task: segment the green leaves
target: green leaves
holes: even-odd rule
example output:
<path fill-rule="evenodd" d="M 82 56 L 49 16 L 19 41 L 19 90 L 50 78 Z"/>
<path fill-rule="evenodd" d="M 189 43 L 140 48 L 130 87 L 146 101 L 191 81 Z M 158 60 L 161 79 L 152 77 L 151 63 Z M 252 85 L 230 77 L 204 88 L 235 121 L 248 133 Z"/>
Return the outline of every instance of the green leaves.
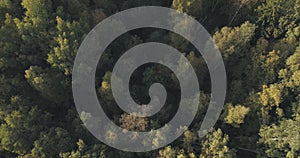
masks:
<path fill-rule="evenodd" d="M 68 151 L 72 149 L 73 147 L 73 143 L 71 139 L 70 134 L 65 129 L 58 127 L 54 128 L 52 128 L 47 132 L 42 132 L 39 138 L 39 139 L 34 142 L 34 147 L 31 152 L 33 156 L 36 156 L 44 158 L 51 157 L 55 157 L 59 155 L 59 153 Z"/>
<path fill-rule="evenodd" d="M 226 117 L 225 118 L 225 122 L 237 128 L 241 126 L 240 125 L 244 123 L 244 120 L 247 114 L 249 113 L 250 109 L 250 108 L 240 105 L 232 106 L 234 105 L 229 104 L 227 108 L 228 113 Z"/>
<path fill-rule="evenodd" d="M 71 23 L 67 21 L 62 20 L 60 17 L 56 17 L 57 23 L 57 37 L 54 37 L 55 43 L 56 43 L 52 51 L 48 54 L 48 58 L 47 61 L 55 68 L 57 68 L 62 71 L 66 75 L 70 75 L 72 71 L 73 62 L 75 58 L 77 51 L 84 36 L 84 30 L 85 28 L 79 23 L 75 21 Z"/>
<path fill-rule="evenodd" d="M 287 31 L 291 26 L 293 26 L 295 18 L 294 16 L 296 13 L 294 9 L 294 6 L 296 1 L 292 0 L 266 0 L 266 1 L 261 4 L 263 5 L 258 6 L 257 10 L 256 11 L 258 15 L 257 16 L 257 21 L 264 36 L 267 38 L 277 39 L 283 37 Z"/>
<path fill-rule="evenodd" d="M 22 105 L 24 102 L 21 98 L 15 97 L 12 101 L 12 105 L 18 108 L 10 112 L 6 110 L 6 114 L 3 120 L 1 120 L 0 133 L 0 147 L 3 149 L 16 154 L 23 155 L 29 152 L 32 147 L 32 142 L 38 138 L 40 132 L 46 128 L 49 120 L 50 119 L 49 114 L 42 111 L 36 107 L 30 107 Z"/>
<path fill-rule="evenodd" d="M 234 151 L 230 151 L 229 147 L 227 145 L 229 139 L 228 135 L 224 134 L 223 133 L 221 129 L 217 129 L 216 131 L 212 130 L 207 136 L 206 135 L 204 141 L 202 141 L 202 149 L 201 153 L 200 158 L 207 158 L 207 157 L 211 158 L 220 157 L 227 158 L 231 158 L 235 156 Z"/>
<path fill-rule="evenodd" d="M 254 30 L 255 32 L 256 27 L 255 25 L 250 23 L 251 22 L 246 22 L 239 27 L 229 28 L 231 27 L 224 27 L 219 31 L 218 31 L 214 34 L 213 38 L 215 42 L 223 56 L 225 60 L 230 56 L 234 54 L 240 55 L 240 56 L 248 50 L 250 40 L 251 40 L 254 35 Z"/>
<path fill-rule="evenodd" d="M 156 0 L 150 1 L 138 0 L 15 0 L 0 0 L 0 157 L 42 157 L 83 158 L 147 157 L 176 158 L 217 157 L 300 157 L 299 134 L 300 108 L 300 24 L 300 0 L 231 0 L 227 1 L 217 0 Z M 180 87 L 174 74 L 161 66 L 142 66 L 133 75 L 131 96 L 139 103 L 148 103 L 147 87 L 156 82 L 163 83 L 168 92 L 168 102 L 156 118 L 137 118 L 124 113 L 116 104 L 111 92 L 111 70 L 122 53 L 135 46 L 145 42 L 159 42 L 169 44 L 185 54 L 195 71 L 202 88 L 199 109 L 194 122 L 179 139 L 163 149 L 149 153 L 122 153 L 99 143 L 84 127 L 74 106 L 71 90 L 71 79 L 73 62 L 81 42 L 90 29 L 108 16 L 122 10 L 138 6 L 148 6 L 150 5 L 170 7 L 190 15 L 203 24 L 209 30 L 225 61 L 228 78 L 228 91 L 223 116 L 209 134 L 202 138 L 197 137 L 197 131 L 200 127 L 210 99 L 210 79 L 205 62 L 188 41 L 178 35 L 172 34 L 164 30 L 148 29 L 144 30 L 134 30 L 121 36 L 108 47 L 99 63 L 96 78 L 96 86 L 103 109 L 115 123 L 126 129 L 141 131 L 156 129 L 169 120 L 177 110 L 175 105 L 180 99 Z M 164 141 L 170 130 L 162 132 L 153 132 L 153 136 L 147 140 L 155 146 Z M 186 28 L 186 21 L 180 21 L 176 18 L 171 21 L 176 29 Z M 107 134 L 107 140 L 126 139 L 117 137 L 112 129 Z M 81 113 L 83 119 L 97 119 L 88 113 Z"/>
<path fill-rule="evenodd" d="M 85 143 L 82 139 L 79 139 L 76 144 L 78 149 L 74 151 L 71 152 L 61 153 L 59 155 L 60 158 L 94 158 L 94 157 L 103 158 L 107 157 L 104 152 L 106 151 L 106 147 L 104 145 L 98 144 L 92 145 L 90 146 L 86 144 Z"/>
<path fill-rule="evenodd" d="M 300 46 L 298 46 L 298 47 L 294 54 L 289 57 L 286 61 L 286 66 L 287 68 L 281 70 L 279 74 L 282 79 L 283 79 L 283 82 L 286 86 L 298 91 L 299 93 L 300 82 L 300 78 L 299 80 L 300 74 Z"/>
<path fill-rule="evenodd" d="M 184 13 L 186 13 L 196 18 L 200 18 L 202 11 L 202 0 L 173 0 L 172 7 L 172 8 Z"/>
<path fill-rule="evenodd" d="M 260 137 L 259 143 L 263 144 L 265 147 L 265 149 L 263 149 L 268 157 L 287 157 L 291 158 L 296 157 L 299 155 L 300 149 L 300 122 L 290 119 L 286 120 L 281 121 L 279 125 L 274 124 L 270 126 L 265 126 L 261 128 L 260 133 Z"/>
<path fill-rule="evenodd" d="M 71 91 L 68 89 L 68 85 L 66 85 L 64 77 L 62 74 L 56 71 L 51 70 L 47 69 L 46 70 L 41 68 L 41 67 L 36 66 L 32 66 L 27 70 L 25 72 L 25 77 L 31 86 L 40 92 L 41 96 L 45 97 L 44 98 L 56 103 L 62 103 L 68 101 L 68 95 L 66 96 Z"/>
<path fill-rule="evenodd" d="M 282 94 L 283 86 L 279 84 L 271 84 L 268 88 L 265 84 L 262 88 L 262 92 L 259 93 L 260 97 L 261 104 L 264 106 L 279 106 L 282 101 Z"/>

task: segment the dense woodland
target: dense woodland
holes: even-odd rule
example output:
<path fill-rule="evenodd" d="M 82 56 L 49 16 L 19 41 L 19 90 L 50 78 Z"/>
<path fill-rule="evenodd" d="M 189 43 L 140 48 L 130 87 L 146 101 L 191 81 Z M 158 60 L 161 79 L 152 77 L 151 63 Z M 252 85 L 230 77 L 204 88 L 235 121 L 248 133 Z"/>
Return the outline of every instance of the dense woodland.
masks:
<path fill-rule="evenodd" d="M 0 0 L 0 157 L 16 157 L 33 158 L 38 157 L 85 158 L 104 157 L 113 158 L 124 157 L 131 158 L 135 157 L 184 158 L 278 157 L 299 158 L 300 154 L 300 19 L 300 0 L 12 0 Z M 197 134 L 210 99 L 210 78 L 204 61 L 192 45 L 181 36 L 164 30 L 148 28 L 131 31 L 121 36 L 111 44 L 99 62 L 96 78 L 96 91 L 106 113 L 116 124 L 128 130 L 145 131 L 158 128 L 170 120 L 176 111 L 180 89 L 175 76 L 164 66 L 152 64 L 144 65 L 135 71 L 131 79 L 131 95 L 137 103 L 145 104 L 149 102 L 148 87 L 156 82 L 162 83 L 168 91 L 168 100 L 162 111 L 152 118 L 138 118 L 122 112 L 113 98 L 110 87 L 110 76 L 114 65 L 122 53 L 141 43 L 154 41 L 168 44 L 181 51 L 192 64 L 198 76 L 201 89 L 201 99 L 197 116 L 189 129 L 178 139 L 164 148 L 146 153 L 133 153 L 116 150 L 102 143 L 90 134 L 81 121 L 74 105 L 71 86 L 73 62 L 81 42 L 94 26 L 110 15 L 129 8 L 148 5 L 169 7 L 188 14 L 201 22 L 210 33 L 222 54 L 226 66 L 228 81 L 228 90 L 223 112 L 214 128 L 204 137 L 200 138 Z M 116 139 L 112 133 L 107 135 L 108 139 Z M 158 134 L 156 139 L 162 139 Z"/>

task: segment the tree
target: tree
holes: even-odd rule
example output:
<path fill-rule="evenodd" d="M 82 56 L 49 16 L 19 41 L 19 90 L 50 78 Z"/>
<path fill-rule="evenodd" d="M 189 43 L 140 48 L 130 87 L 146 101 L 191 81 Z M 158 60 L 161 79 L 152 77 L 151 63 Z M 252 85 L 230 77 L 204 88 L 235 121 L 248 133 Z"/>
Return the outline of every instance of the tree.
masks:
<path fill-rule="evenodd" d="M 36 106 L 31 107 L 27 105 L 24 105 L 27 101 L 17 96 L 11 98 L 11 103 L 10 103 L 12 107 L 18 107 L 9 111 L 5 111 L 3 118 L 1 118 L 0 133 L 0 148 L 15 154 L 23 155 L 30 152 L 31 148 L 33 147 L 33 143 L 38 137 L 40 132 L 44 130 L 48 126 L 50 118 L 50 114 L 42 111 Z"/>
<path fill-rule="evenodd" d="M 176 150 L 172 149 L 172 147 L 170 146 L 168 146 L 163 149 L 159 151 L 159 158 L 172 158 L 176 156 Z"/>
<path fill-rule="evenodd" d="M 48 58 L 47 61 L 55 68 L 57 68 L 65 73 L 65 75 L 70 75 L 72 71 L 73 63 L 74 60 L 81 41 L 83 40 L 85 29 L 80 23 L 76 22 L 75 21 L 71 23 L 63 20 L 59 17 L 56 18 L 57 22 L 57 37 L 54 38 L 56 43 L 56 45 L 54 46 L 52 51 L 48 54 Z"/>
<path fill-rule="evenodd" d="M 112 157 L 108 155 L 107 156 L 105 151 L 107 150 L 105 146 L 100 144 L 88 145 L 81 139 L 79 139 L 76 144 L 77 144 L 77 150 L 71 151 L 73 152 L 60 153 L 59 156 L 61 158 L 79 158 L 77 157 L 86 158 L 91 158 L 96 157 L 101 158 L 110 157 Z"/>
<path fill-rule="evenodd" d="M 243 52 L 244 53 L 248 50 L 249 46 L 250 43 L 249 43 L 252 38 L 253 37 L 256 26 L 255 25 L 250 23 L 251 22 L 246 22 L 239 27 L 229 28 L 231 27 L 224 27 L 219 31 L 216 32 L 213 36 L 213 38 L 215 42 L 223 56 L 223 57 L 226 61 L 231 55 L 235 54 L 239 56 L 243 56 Z"/>
<path fill-rule="evenodd" d="M 147 119 L 145 118 L 136 117 L 136 116 L 128 114 L 122 114 L 120 120 L 119 120 L 121 125 L 119 126 L 122 127 L 124 129 L 126 129 L 130 131 L 146 131 L 148 123 Z"/>
<path fill-rule="evenodd" d="M 205 157 L 214 158 L 219 157 L 230 158 L 235 157 L 235 154 L 233 150 L 230 150 L 227 144 L 229 140 L 229 139 L 228 135 L 222 133 L 221 129 L 217 129 L 216 131 L 212 131 L 207 135 L 206 135 L 204 140 L 202 142 L 202 149 L 201 153 L 200 158 L 207 158 Z"/>
<path fill-rule="evenodd" d="M 36 66 L 32 66 L 27 70 L 25 72 L 25 77 L 31 86 L 39 92 L 40 92 L 41 96 L 55 103 L 65 103 L 69 101 L 70 100 L 66 97 L 70 97 L 70 92 L 69 88 L 71 88 L 67 85 L 70 83 L 66 83 L 64 76 L 56 71 L 50 70 L 51 69 L 44 70 L 43 68 Z"/>
<path fill-rule="evenodd" d="M 249 113 L 250 109 L 250 108 L 240 105 L 233 106 L 232 104 L 229 104 L 227 107 L 228 114 L 227 115 L 225 118 L 225 122 L 237 128 L 241 126 L 240 125 L 244 123 L 244 120 L 247 114 Z"/>
<path fill-rule="evenodd" d="M 46 28 L 47 22 L 50 19 L 48 11 L 49 12 L 51 8 L 51 1 L 45 0 L 29 1 L 31 0 L 22 0 L 22 5 L 26 10 L 25 14 L 26 16 L 24 20 L 28 22 L 32 22 L 33 27 L 35 27 Z"/>
<path fill-rule="evenodd" d="M 73 145 L 72 140 L 69 133 L 66 130 L 59 127 L 54 127 L 49 130 L 50 131 L 44 132 L 43 132 L 40 134 L 40 138 L 34 142 L 34 147 L 32 150 L 32 155 L 44 158 L 49 157 L 56 157 L 60 154 L 59 153 L 68 151 L 72 149 L 73 148 L 72 143 Z"/>
<path fill-rule="evenodd" d="M 185 13 L 194 17 L 198 19 L 201 17 L 202 13 L 202 0 L 174 0 L 172 4 L 172 8 L 181 12 Z"/>
<path fill-rule="evenodd" d="M 262 91 L 258 93 L 259 95 L 259 102 L 262 106 L 261 111 L 262 109 L 262 120 L 263 124 L 268 123 L 272 117 L 272 114 L 270 114 L 271 111 L 275 109 L 276 111 L 275 116 L 277 116 L 282 117 L 284 114 L 282 108 L 280 108 L 280 104 L 282 103 L 283 99 L 283 85 L 279 84 L 275 83 L 277 84 L 272 84 L 269 86 L 263 85 L 262 90 Z"/>
<path fill-rule="evenodd" d="M 282 59 L 280 58 L 281 52 L 279 51 L 274 50 L 270 52 L 265 54 L 265 52 L 254 52 L 253 60 L 255 67 L 256 72 L 253 77 L 256 76 L 257 76 L 256 83 L 265 84 L 273 83 L 278 80 L 278 73 L 280 69 Z M 252 50 L 255 51 L 257 50 Z"/>
<path fill-rule="evenodd" d="M 295 52 L 295 53 L 290 56 L 286 61 L 286 68 L 281 70 L 279 74 L 282 79 L 284 84 L 288 87 L 298 91 L 299 93 L 300 81 L 299 79 L 300 75 L 300 63 L 299 65 L 300 57 L 300 45 Z"/>
<path fill-rule="evenodd" d="M 263 126 L 261 129 L 259 134 L 261 138 L 260 138 L 259 142 L 263 145 L 264 154 L 269 157 L 284 157 L 293 158 L 299 156 L 300 156 L 300 122 L 292 119 L 287 119 L 289 120 L 284 120 L 279 123 L 278 125 L 274 124 L 270 126 Z"/>
<path fill-rule="evenodd" d="M 22 63 L 27 67 L 33 64 L 42 64 L 46 55 L 49 51 L 49 44 L 51 40 L 50 32 L 49 27 L 50 29 L 54 22 L 51 18 L 50 12 L 52 8 L 51 1 L 47 0 L 39 0 L 35 1 L 27 0 L 23 0 L 21 3 L 25 10 L 25 16 L 23 19 L 15 18 L 14 22 L 17 27 L 17 31 L 21 38 L 20 44 L 19 54 L 19 58 L 22 58 Z"/>
<path fill-rule="evenodd" d="M 47 157 L 79 158 L 151 157 L 171 158 L 222 157 L 287 157 L 292 158 L 300 156 L 300 123 L 300 24 L 300 0 L 152 0 L 12 0 L 0 0 L 0 156 L 9 158 L 18 157 L 30 158 Z M 179 138 L 163 149 L 145 153 L 132 153 L 119 151 L 102 144 L 83 126 L 99 120 L 93 113 L 77 113 L 72 97 L 71 81 L 73 64 L 79 46 L 86 35 L 94 26 L 108 16 L 120 11 L 138 6 L 158 6 L 169 7 L 189 15 L 204 25 L 211 34 L 224 59 L 228 78 L 226 104 L 223 114 L 216 124 L 217 130 L 212 129 L 204 138 L 199 138 L 197 134 L 207 110 L 211 97 L 211 86 L 206 64 L 191 43 L 177 34 L 162 29 L 150 28 L 132 30 L 115 39 L 104 52 L 97 67 L 95 87 L 102 107 L 109 118 L 117 125 L 126 130 L 146 132 L 150 131 L 150 136 L 143 142 L 155 148 L 166 142 L 172 131 L 169 126 L 163 131 L 155 131 L 170 121 L 177 111 L 178 102 L 187 100 L 180 100 L 181 89 L 177 77 L 174 73 L 164 66 L 152 63 L 143 65 L 134 71 L 130 79 L 130 95 L 139 105 L 147 104 L 150 99 L 148 92 L 151 85 L 157 82 L 163 84 L 168 94 L 166 103 L 160 112 L 153 117 L 145 118 L 135 117 L 124 112 L 116 103 L 111 91 L 111 72 L 116 62 L 127 50 L 144 42 L 159 42 L 168 44 L 179 50 L 189 61 L 197 74 L 201 91 L 197 114 L 190 127 L 179 127 L 187 131 Z M 121 138 L 113 127 L 104 134 L 104 138 L 114 144 L 117 140 L 128 141 L 139 138 L 139 133 L 136 132 L 129 137 Z M 190 33 L 189 22 L 175 17 L 168 19 L 176 31 L 180 29 Z M 118 79 L 119 91 L 124 87 L 123 79 Z M 186 67 L 181 67 L 180 74 L 184 74 Z M 188 115 L 191 111 L 187 107 L 184 112 Z M 177 63 L 183 62 L 182 57 Z M 194 86 L 193 82 L 187 85 Z"/>
<path fill-rule="evenodd" d="M 246 80 L 248 79 L 244 77 L 247 76 L 246 68 L 249 66 L 250 62 L 247 58 L 247 57 L 251 56 L 249 52 L 251 39 L 254 37 L 256 26 L 247 21 L 240 26 L 231 28 L 226 26 L 224 27 L 213 35 L 213 39 L 215 43 L 220 51 L 225 63 L 225 65 L 227 69 L 228 79 L 229 81 L 242 80 Z M 233 84 L 231 84 L 231 86 L 236 86 Z M 241 85 L 246 86 L 244 83 Z"/>
<path fill-rule="evenodd" d="M 294 15 L 295 15 L 294 11 L 294 6 L 296 1 L 292 0 L 267 0 L 261 4 L 256 10 L 257 14 L 257 22 L 263 35 L 267 38 L 275 39 L 283 37 L 289 28 L 294 25 Z"/>
<path fill-rule="evenodd" d="M 2 26 L 3 22 L 4 24 L 5 18 L 5 14 L 14 15 L 12 16 L 17 17 L 21 16 L 22 12 L 23 12 L 21 8 L 19 6 L 21 2 L 21 0 L 9 1 L 11 0 L 1 0 L 0 3 L 0 25 Z"/>
<path fill-rule="evenodd" d="M 189 130 L 188 130 L 184 132 L 183 137 L 183 147 L 187 152 L 188 153 L 193 153 L 195 152 L 194 149 L 193 143 L 194 145 L 198 139 L 197 135 L 193 132 Z"/>
<path fill-rule="evenodd" d="M 20 46 L 21 38 L 19 34 L 18 33 L 18 29 L 14 21 L 12 16 L 9 14 L 5 14 L 5 19 L 4 24 L 0 29 L 0 34 L 3 36 L 0 36 L 0 43 L 1 47 L 0 52 L 0 71 L 3 73 L 13 75 L 11 74 L 16 74 L 23 71 L 22 69 L 24 65 L 23 66 L 22 62 L 19 62 L 15 59 L 18 59 L 20 50 Z"/>

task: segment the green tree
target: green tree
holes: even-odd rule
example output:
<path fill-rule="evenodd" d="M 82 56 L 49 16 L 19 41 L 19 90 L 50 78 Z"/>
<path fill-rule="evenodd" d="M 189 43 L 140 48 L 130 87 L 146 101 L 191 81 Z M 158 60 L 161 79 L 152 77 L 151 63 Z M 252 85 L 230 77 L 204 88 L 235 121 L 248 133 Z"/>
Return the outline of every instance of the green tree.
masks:
<path fill-rule="evenodd" d="M 263 85 L 262 90 L 262 91 L 258 93 L 259 95 L 259 101 L 260 105 L 262 105 L 261 111 L 262 113 L 262 120 L 263 124 L 268 123 L 272 117 L 272 114 L 270 114 L 271 111 L 275 109 L 276 111 L 275 116 L 282 117 L 284 114 L 282 109 L 280 106 L 283 100 L 283 87 L 284 89 L 283 85 L 279 84 L 275 83 L 277 84 L 272 84 L 269 86 Z"/>
<path fill-rule="evenodd" d="M 280 157 L 295 158 L 299 156 L 300 156 L 300 122 L 292 119 L 289 119 L 281 121 L 278 125 L 274 124 L 270 126 L 263 126 L 260 131 L 259 136 L 260 134 L 260 139 L 259 141 L 263 146 L 264 154 L 269 157 Z"/>
<path fill-rule="evenodd" d="M 229 139 L 228 135 L 222 133 L 221 129 L 217 129 L 219 130 L 212 131 L 208 134 L 202 142 L 202 149 L 201 153 L 200 158 L 214 158 L 219 157 L 230 158 L 235 157 L 235 153 L 232 149 L 231 151 L 227 145 Z"/>
<path fill-rule="evenodd" d="M 63 75 L 56 71 L 50 70 L 52 69 L 45 70 L 40 67 L 36 66 L 32 66 L 27 70 L 25 72 L 25 77 L 31 86 L 39 92 L 40 92 L 40 95 L 46 99 L 55 103 L 62 103 L 70 101 L 67 97 L 70 97 L 70 89 L 69 91 L 70 86 L 68 86 Z"/>
<path fill-rule="evenodd" d="M 49 113 L 44 112 L 35 106 L 31 107 L 25 104 L 29 102 L 17 96 L 11 98 L 10 108 L 11 107 L 17 108 L 14 109 L 3 111 L 4 116 L 1 116 L 0 135 L 0 143 L 1 141 L 0 148 L 15 154 L 23 155 L 30 152 L 31 148 L 33 147 L 33 143 L 38 137 L 40 132 L 44 130 L 48 126 L 50 117 Z"/>
<path fill-rule="evenodd" d="M 239 56 L 243 56 L 243 53 L 247 52 L 249 48 L 250 41 L 254 35 L 254 30 L 255 32 L 256 27 L 255 25 L 250 23 L 251 22 L 246 22 L 239 27 L 229 28 L 231 27 L 224 27 L 219 31 L 216 32 L 213 36 L 213 38 L 215 42 L 223 56 L 226 61 L 230 55 L 236 54 Z"/>
<path fill-rule="evenodd" d="M 213 39 L 215 43 L 220 51 L 222 55 L 227 69 L 228 79 L 230 81 L 246 80 L 245 76 L 247 76 L 246 68 L 250 65 L 250 61 L 246 59 L 251 56 L 249 52 L 250 47 L 251 47 L 250 43 L 255 34 L 256 26 L 247 21 L 240 26 L 231 28 L 226 26 L 224 27 L 213 35 Z M 236 86 L 233 82 L 230 86 Z M 242 84 L 244 86 L 248 86 L 243 83 Z M 231 90 L 234 87 L 230 87 Z"/>
<path fill-rule="evenodd" d="M 33 25 L 31 26 L 37 28 L 41 29 L 46 28 L 50 18 L 49 15 L 49 14 L 51 7 L 51 1 L 45 0 L 38 0 L 34 1 L 28 0 L 22 0 L 22 5 L 26 10 L 25 15 L 27 16 L 24 18 L 24 22 L 29 22 Z"/>
<path fill-rule="evenodd" d="M 250 109 L 250 108 L 240 105 L 232 106 L 234 105 L 230 104 L 227 107 L 227 114 L 225 118 L 225 122 L 237 128 L 241 126 L 240 125 L 244 123 L 244 120 L 247 114 L 249 113 Z"/>
<path fill-rule="evenodd" d="M 256 9 L 257 15 L 257 22 L 263 35 L 267 38 L 276 38 L 274 39 L 280 38 L 284 36 L 288 29 L 294 25 L 295 16 L 294 18 L 295 13 L 294 6 L 296 1 L 292 0 L 266 0 Z"/>
<path fill-rule="evenodd" d="M 172 4 L 172 8 L 179 11 L 190 15 L 196 18 L 200 18 L 202 13 L 202 2 L 203 4 L 202 0 L 174 0 Z"/>
<path fill-rule="evenodd" d="M 286 61 L 286 66 L 287 68 L 281 70 L 279 74 L 283 81 L 283 82 L 286 86 L 295 90 L 297 90 L 297 92 L 299 92 L 300 82 L 300 78 L 299 80 L 300 74 L 300 63 L 299 65 L 300 57 L 300 46 L 299 46 L 293 55 L 290 56 Z"/>
<path fill-rule="evenodd" d="M 252 84 L 258 84 L 256 83 L 263 84 L 267 84 L 276 82 L 278 79 L 278 73 L 280 69 L 281 65 L 280 51 L 276 51 L 274 50 L 268 53 L 265 53 L 265 51 L 261 52 L 260 53 L 259 50 L 254 50 L 254 49 L 251 51 L 258 51 L 258 52 L 252 52 L 254 53 L 253 58 L 253 66 L 249 67 L 257 71 L 252 71 L 253 73 L 251 77 L 252 78 L 254 83 Z"/>
<path fill-rule="evenodd" d="M 9 1 L 11 0 L 1 0 L 0 3 L 0 24 L 2 25 L 4 23 L 5 19 L 5 14 L 13 15 L 13 16 L 17 17 L 21 16 L 22 12 L 23 12 L 21 8 L 20 9 L 19 5 L 21 2 L 21 0 Z"/>
<path fill-rule="evenodd" d="M 20 45 L 21 43 L 19 51 L 21 53 L 18 55 L 21 61 L 25 66 L 29 66 L 35 64 L 42 64 L 46 55 L 49 51 L 49 44 L 51 40 L 51 31 L 50 29 L 53 25 L 54 20 L 51 20 L 51 12 L 52 6 L 51 1 L 45 0 L 39 0 L 35 1 L 27 0 L 23 0 L 21 3 L 25 10 L 25 15 L 23 19 L 15 18 L 14 21 L 17 27 L 17 31 L 21 38 Z"/>
<path fill-rule="evenodd" d="M 68 131 L 59 127 L 54 128 L 54 127 L 49 130 L 50 131 L 44 132 L 43 132 L 40 134 L 40 138 L 35 141 L 34 143 L 34 147 L 32 150 L 32 155 L 35 156 L 46 158 L 47 157 L 56 157 L 60 154 L 59 153 L 68 151 L 72 149 L 73 148 L 72 143 L 73 145 L 72 140 Z"/>
<path fill-rule="evenodd" d="M 105 146 L 100 144 L 88 145 L 81 139 L 79 139 L 77 143 L 77 150 L 71 151 L 73 152 L 60 153 L 59 156 L 61 158 L 92 158 L 96 157 L 101 158 L 110 157 L 108 154 L 107 156 L 105 151 L 107 150 Z"/>
<path fill-rule="evenodd" d="M 170 146 L 169 146 L 165 147 L 165 148 L 160 150 L 159 153 L 159 158 L 172 158 L 176 156 L 176 150 L 175 150 Z"/>
<path fill-rule="evenodd" d="M 53 50 L 48 54 L 48 58 L 47 60 L 54 68 L 58 68 L 60 70 L 66 74 L 64 75 L 70 75 L 72 71 L 73 62 L 75 58 L 76 54 L 81 42 L 83 39 L 85 30 L 84 26 L 81 26 L 81 24 L 75 21 L 71 23 L 63 20 L 59 17 L 56 18 L 57 24 L 57 37 L 54 38 L 56 44 L 53 46 Z"/>
<path fill-rule="evenodd" d="M 9 14 L 5 14 L 5 19 L 4 24 L 0 29 L 0 35 L 1 33 L 0 39 L 0 43 L 1 47 L 0 52 L 0 71 L 4 74 L 10 74 L 10 75 L 19 73 L 23 71 L 22 69 L 23 67 L 22 62 L 17 61 L 16 59 L 18 59 L 20 52 L 20 46 L 21 38 L 19 34 L 18 33 L 18 29 L 14 21 L 12 16 Z"/>

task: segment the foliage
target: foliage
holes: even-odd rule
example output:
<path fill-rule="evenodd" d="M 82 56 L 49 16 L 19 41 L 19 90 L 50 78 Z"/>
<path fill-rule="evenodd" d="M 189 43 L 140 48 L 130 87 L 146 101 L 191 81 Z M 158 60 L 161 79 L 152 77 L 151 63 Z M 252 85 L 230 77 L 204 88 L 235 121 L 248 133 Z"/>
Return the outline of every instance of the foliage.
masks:
<path fill-rule="evenodd" d="M 264 144 L 266 148 L 264 152 L 269 157 L 286 157 L 290 158 L 297 157 L 298 154 L 299 156 L 300 148 L 300 133 L 299 135 L 300 127 L 300 122 L 295 120 L 290 119 L 286 120 L 280 121 L 279 125 L 274 124 L 270 126 L 265 126 L 261 128 L 260 132 L 261 140 L 260 138 L 260 143 Z"/>
<path fill-rule="evenodd" d="M 233 151 L 230 151 L 229 147 L 227 145 L 227 141 L 228 143 L 229 139 L 228 135 L 224 135 L 220 128 L 215 131 L 211 131 L 211 133 L 207 135 L 202 143 L 202 151 L 200 157 L 201 158 L 207 158 L 205 157 L 213 158 L 218 157 L 231 158 L 235 155 Z"/>
<path fill-rule="evenodd" d="M 262 33 L 268 38 L 278 38 L 283 37 L 288 29 L 294 24 L 294 20 L 297 13 L 297 8 L 294 9 L 295 3 L 297 1 L 291 0 L 286 0 L 288 1 L 282 0 L 266 0 L 262 5 L 258 6 L 258 7 L 256 11 L 258 15 L 257 18 L 258 22 L 263 29 L 262 28 Z"/>
<path fill-rule="evenodd" d="M 251 22 L 246 22 L 239 27 L 232 28 L 228 27 L 224 27 L 219 31 L 218 31 L 214 34 L 213 38 L 215 42 L 223 56 L 225 60 L 231 55 L 236 54 L 240 55 L 240 56 L 246 51 L 250 41 L 254 35 L 255 27 L 255 25 L 250 23 Z"/>
<path fill-rule="evenodd" d="M 0 0 L 0 157 L 20 157 L 29 158 L 33 157 L 90 158 L 99 157 L 103 158 L 128 157 L 192 158 L 201 157 L 282 157 L 295 158 L 300 156 L 300 105 L 300 0 L 163 0 L 13 0 Z M 134 117 L 121 110 L 115 102 L 111 89 L 111 76 L 114 65 L 123 53 L 133 47 L 145 42 L 161 42 L 172 46 L 181 52 L 189 60 L 197 75 L 201 89 L 197 115 L 190 127 L 180 127 L 188 130 L 174 142 L 161 149 L 145 153 L 135 153 L 121 152 L 101 143 L 89 133 L 79 118 L 88 119 L 93 117 L 88 113 L 77 114 L 72 96 L 72 72 L 74 59 L 83 39 L 95 25 L 110 15 L 129 8 L 148 5 L 169 7 L 192 16 L 210 32 L 223 57 L 226 68 L 228 81 L 227 96 L 223 113 L 213 129 L 204 137 L 199 137 L 198 132 L 210 101 L 211 82 L 205 61 L 191 43 L 179 35 L 160 29 L 148 28 L 134 30 L 122 35 L 112 42 L 99 61 L 96 75 L 95 90 L 104 111 L 111 120 L 122 128 L 133 131 L 152 131 L 152 135 L 147 141 L 156 147 L 166 140 L 170 130 L 159 132 L 154 131 L 170 121 L 177 112 L 181 94 L 180 85 L 175 74 L 166 67 L 152 63 L 143 65 L 136 70 L 130 79 L 130 93 L 133 99 L 142 106 L 149 103 L 148 89 L 152 84 L 158 82 L 164 85 L 168 94 L 166 103 L 159 113 L 149 118 Z M 167 20 L 173 24 L 175 29 L 187 29 L 187 23 L 175 17 Z M 107 140 L 126 139 L 117 137 L 113 129 L 106 132 Z M 120 85 L 124 85 L 120 79 Z"/>
<path fill-rule="evenodd" d="M 247 114 L 248 114 L 250 110 L 251 109 L 240 105 L 232 106 L 234 105 L 228 105 L 228 108 L 227 106 L 228 113 L 226 117 L 225 118 L 225 122 L 232 125 L 233 126 L 237 128 L 241 126 L 240 125 L 244 123 L 244 120 Z"/>

